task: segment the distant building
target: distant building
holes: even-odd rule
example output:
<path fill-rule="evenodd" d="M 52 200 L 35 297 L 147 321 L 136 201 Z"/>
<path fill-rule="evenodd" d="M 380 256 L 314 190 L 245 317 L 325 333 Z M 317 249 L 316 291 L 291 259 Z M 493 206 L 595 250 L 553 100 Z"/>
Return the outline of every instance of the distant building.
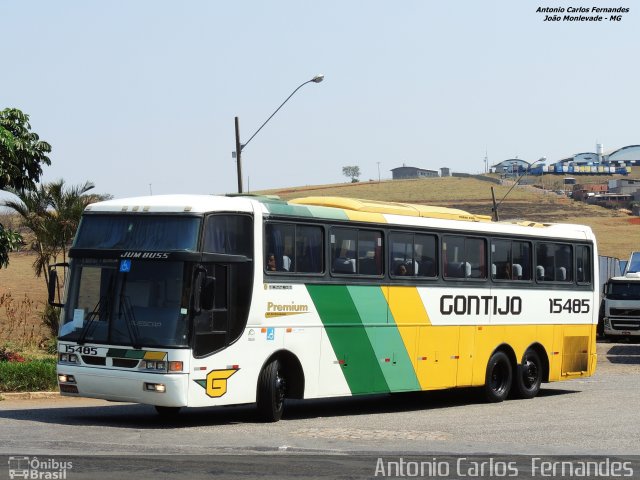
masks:
<path fill-rule="evenodd" d="M 558 161 L 549 165 L 544 171 L 549 173 L 592 174 L 621 174 L 625 175 L 633 172 L 633 167 L 640 168 L 640 145 L 630 145 L 614 151 L 608 154 L 604 154 L 603 145 L 598 143 L 597 148 L 598 152 L 588 152 L 578 153 Z"/>
<path fill-rule="evenodd" d="M 608 185 L 610 193 L 631 195 L 634 201 L 640 201 L 640 179 L 616 179 L 614 180 L 610 180 Z"/>
<path fill-rule="evenodd" d="M 640 166 L 640 145 L 631 145 L 619 149 L 606 156 L 606 159 L 611 165 L 623 167 L 627 167 Z"/>
<path fill-rule="evenodd" d="M 451 176 L 450 168 L 446 167 L 441 167 L 443 168 L 440 168 L 441 173 L 440 176 L 443 177 L 447 177 Z"/>
<path fill-rule="evenodd" d="M 524 160 L 516 158 L 508 159 L 491 166 L 491 171 L 495 173 L 506 175 L 519 175 L 524 172 L 530 167 L 530 163 Z"/>
<path fill-rule="evenodd" d="M 438 172 L 434 170 L 423 169 L 415 167 L 411 167 L 404 165 L 401 167 L 397 167 L 391 170 L 393 179 L 413 179 L 418 178 L 439 177 Z"/>
<path fill-rule="evenodd" d="M 605 183 L 600 183 L 598 184 L 574 184 L 572 198 L 578 201 L 586 201 L 591 197 L 608 192 L 608 185 Z"/>

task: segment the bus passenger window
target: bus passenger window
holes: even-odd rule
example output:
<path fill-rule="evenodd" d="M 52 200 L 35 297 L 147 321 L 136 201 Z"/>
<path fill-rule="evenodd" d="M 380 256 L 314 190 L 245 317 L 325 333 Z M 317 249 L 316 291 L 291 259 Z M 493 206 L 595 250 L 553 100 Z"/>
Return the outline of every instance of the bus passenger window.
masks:
<path fill-rule="evenodd" d="M 277 223 L 268 223 L 265 227 L 265 248 L 266 272 L 313 273 L 323 273 L 323 229 L 319 226 Z"/>
<path fill-rule="evenodd" d="M 578 283 L 583 284 L 587 284 L 591 283 L 591 258 L 590 249 L 588 246 L 580 245 L 576 247 L 576 264 L 577 268 L 576 277 Z"/>
<path fill-rule="evenodd" d="M 484 239 L 478 238 L 447 235 L 443 237 L 442 247 L 443 259 L 443 271 L 445 279 L 483 279 L 487 278 L 486 258 L 486 244 Z"/>
<path fill-rule="evenodd" d="M 373 276 L 381 276 L 383 271 L 382 262 L 383 255 L 382 232 L 341 228 L 333 228 L 330 236 L 331 246 L 331 272 L 337 274 L 357 274 Z"/>
<path fill-rule="evenodd" d="M 531 247 L 530 242 L 495 239 L 491 243 L 491 277 L 495 280 L 531 280 Z"/>
<path fill-rule="evenodd" d="M 435 257 L 437 259 L 436 250 L 437 237 L 430 235 L 426 235 L 410 233 L 397 233 L 395 232 L 390 234 L 391 249 L 390 247 L 389 270 L 392 276 L 406 276 L 435 277 L 437 273 Z"/>
<path fill-rule="evenodd" d="M 539 282 L 573 282 L 573 259 L 571 246 L 564 244 L 540 242 L 536 247 L 536 277 Z"/>

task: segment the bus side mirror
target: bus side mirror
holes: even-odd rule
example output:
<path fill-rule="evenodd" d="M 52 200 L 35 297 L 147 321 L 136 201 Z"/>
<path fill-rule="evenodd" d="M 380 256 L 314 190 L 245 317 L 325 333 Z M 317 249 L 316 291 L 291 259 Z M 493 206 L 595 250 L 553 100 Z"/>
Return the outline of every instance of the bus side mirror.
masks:
<path fill-rule="evenodd" d="M 214 306 L 215 294 L 215 285 L 216 281 L 215 277 L 211 276 L 205 276 L 201 289 L 200 300 L 200 306 L 202 310 L 208 311 L 213 310 Z"/>
<path fill-rule="evenodd" d="M 193 297 L 194 312 L 196 315 L 201 313 L 202 310 L 212 310 L 214 305 L 215 293 L 215 277 L 206 275 L 206 270 L 202 269 L 197 272 L 194 284 L 194 299 Z"/>
<path fill-rule="evenodd" d="M 61 302 L 61 296 L 58 273 L 55 267 L 61 266 L 66 268 L 69 265 L 65 264 L 56 264 L 52 265 L 49 271 L 48 294 L 48 302 L 50 306 L 57 307 L 64 307 L 64 303 Z"/>

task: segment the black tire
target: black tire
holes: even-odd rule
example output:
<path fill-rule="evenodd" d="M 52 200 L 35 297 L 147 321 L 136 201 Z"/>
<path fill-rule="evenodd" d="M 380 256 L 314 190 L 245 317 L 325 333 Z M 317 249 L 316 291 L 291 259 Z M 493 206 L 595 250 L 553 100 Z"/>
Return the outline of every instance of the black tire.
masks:
<path fill-rule="evenodd" d="M 501 402 L 507 398 L 512 385 L 513 373 L 511 363 L 508 356 L 503 351 L 497 351 L 491 356 L 487 365 L 485 384 L 483 388 L 485 399 L 489 402 Z"/>
<path fill-rule="evenodd" d="M 259 417 L 262 421 L 269 422 L 276 422 L 280 420 L 282 416 L 284 408 L 284 402 L 287 390 L 287 384 L 280 361 L 275 359 L 265 366 L 260 375 L 258 380 L 257 399 L 257 408 Z"/>
<path fill-rule="evenodd" d="M 523 356 L 522 363 L 518 366 L 515 381 L 515 389 L 514 393 L 517 398 L 530 399 L 535 397 L 539 393 L 542 381 L 543 373 L 543 365 L 539 355 L 534 349 L 528 349 Z"/>
<path fill-rule="evenodd" d="M 158 414 L 162 417 L 170 418 L 174 418 L 179 414 L 181 407 L 154 406 Z"/>

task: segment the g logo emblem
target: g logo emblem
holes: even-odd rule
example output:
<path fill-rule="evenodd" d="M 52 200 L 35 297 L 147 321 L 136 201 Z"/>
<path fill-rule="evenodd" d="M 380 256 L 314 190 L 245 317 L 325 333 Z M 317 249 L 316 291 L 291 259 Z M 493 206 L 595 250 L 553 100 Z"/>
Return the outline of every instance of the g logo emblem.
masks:
<path fill-rule="evenodd" d="M 213 370 L 208 373 L 206 379 L 206 392 L 208 396 L 216 398 L 224 395 L 227 391 L 227 380 L 239 370 L 236 369 L 227 369 L 223 370 Z"/>

